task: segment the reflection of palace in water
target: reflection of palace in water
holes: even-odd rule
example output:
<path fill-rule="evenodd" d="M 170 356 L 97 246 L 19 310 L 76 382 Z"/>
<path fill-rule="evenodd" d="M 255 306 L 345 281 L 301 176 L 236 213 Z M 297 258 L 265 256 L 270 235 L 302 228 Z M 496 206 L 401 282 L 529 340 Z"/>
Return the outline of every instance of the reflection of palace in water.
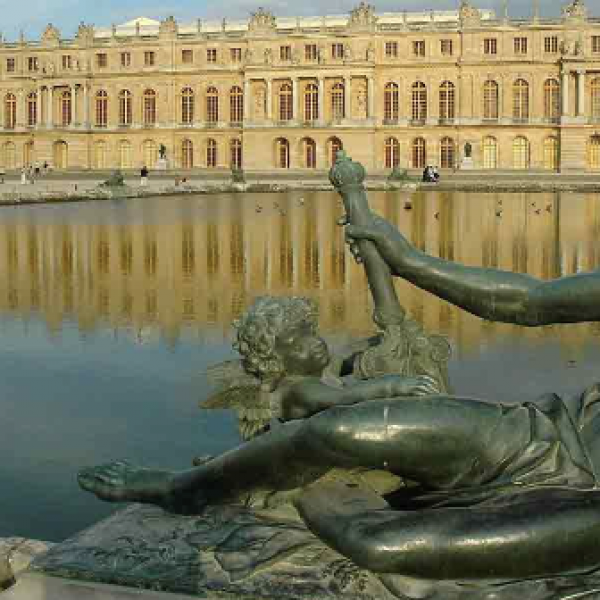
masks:
<path fill-rule="evenodd" d="M 185 333 L 227 332 L 231 322 L 255 296 L 265 294 L 309 295 L 320 302 L 322 329 L 329 333 L 365 334 L 371 331 L 370 298 L 362 268 L 350 261 L 337 220 L 342 210 L 334 193 L 305 194 L 303 203 L 296 197 L 270 196 L 218 196 L 187 202 L 149 201 L 126 210 L 101 213 L 90 204 L 66 212 L 39 209 L 2 212 L 0 222 L 0 315 L 23 318 L 41 315 L 51 330 L 59 330 L 64 319 L 75 320 L 81 332 L 99 329 L 158 330 L 172 342 Z M 431 254 L 465 263 L 525 272 L 546 279 L 592 269 L 600 264 L 600 199 L 591 194 L 507 194 L 481 195 L 428 193 L 409 196 L 382 193 L 369 195 L 373 208 L 396 224 L 419 248 Z M 480 341 L 492 332 L 511 331 L 511 326 L 490 324 L 464 313 L 403 282 L 398 282 L 399 297 L 407 309 L 429 330 L 444 332 L 464 347 Z M 566 341 L 577 343 L 585 324 L 565 328 Z M 528 336 L 544 336 L 548 329 L 524 330 Z"/>

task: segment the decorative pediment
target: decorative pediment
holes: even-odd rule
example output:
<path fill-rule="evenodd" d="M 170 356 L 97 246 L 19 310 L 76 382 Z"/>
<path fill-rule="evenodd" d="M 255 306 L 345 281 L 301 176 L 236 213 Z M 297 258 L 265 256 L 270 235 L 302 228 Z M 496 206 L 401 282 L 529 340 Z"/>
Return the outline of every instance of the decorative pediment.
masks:
<path fill-rule="evenodd" d="M 248 26 L 248 30 L 253 33 L 260 32 L 273 32 L 276 30 L 277 22 L 275 17 L 271 12 L 266 10 L 262 7 L 259 7 L 257 11 L 251 14 Z"/>
<path fill-rule="evenodd" d="M 572 0 L 572 2 L 564 6 L 562 10 L 563 18 L 565 19 L 577 21 L 585 21 L 587 17 L 587 9 L 585 5 L 584 0 Z"/>
<path fill-rule="evenodd" d="M 42 35 L 41 41 L 45 44 L 58 44 L 60 41 L 60 34 L 59 30 L 50 23 L 49 23 L 44 31 Z"/>
<path fill-rule="evenodd" d="M 80 22 L 79 26 L 77 31 L 76 38 L 81 44 L 88 45 L 92 44 L 94 39 L 94 34 L 95 34 L 93 25 L 87 25 L 83 22 Z"/>
<path fill-rule="evenodd" d="M 469 0 L 461 0 L 459 11 L 459 16 L 460 22 L 463 27 L 469 27 L 476 26 L 480 25 L 481 21 L 481 14 L 479 10 L 470 4 Z"/>
<path fill-rule="evenodd" d="M 159 35 L 170 34 L 178 34 L 178 25 L 176 21 L 173 16 L 170 16 L 160 22 L 159 29 Z"/>
<path fill-rule="evenodd" d="M 346 25 L 348 29 L 355 30 L 372 30 L 376 28 L 378 19 L 375 15 L 373 6 L 363 1 L 361 1 L 359 5 L 350 11 L 350 16 Z"/>

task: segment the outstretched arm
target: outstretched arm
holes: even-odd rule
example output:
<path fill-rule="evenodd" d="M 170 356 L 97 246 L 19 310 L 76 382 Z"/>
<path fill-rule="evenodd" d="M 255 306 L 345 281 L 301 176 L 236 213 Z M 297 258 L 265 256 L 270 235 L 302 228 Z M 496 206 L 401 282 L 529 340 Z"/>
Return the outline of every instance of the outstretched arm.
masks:
<path fill-rule="evenodd" d="M 588 321 L 600 321 L 600 271 L 593 271 L 549 281 L 542 281 L 528 275 L 488 268 L 470 267 L 428 255 L 414 248 L 403 235 L 384 219 L 377 217 L 371 227 L 347 226 L 346 234 L 356 255 L 355 240 L 368 239 L 374 242 L 394 274 L 479 317 L 494 321 L 506 322 L 529 326 Z"/>

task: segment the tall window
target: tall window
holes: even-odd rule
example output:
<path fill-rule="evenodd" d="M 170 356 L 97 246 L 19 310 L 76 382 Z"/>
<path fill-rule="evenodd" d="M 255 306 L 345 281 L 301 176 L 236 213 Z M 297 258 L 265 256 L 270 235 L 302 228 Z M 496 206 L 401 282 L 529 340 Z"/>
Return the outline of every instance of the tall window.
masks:
<path fill-rule="evenodd" d="M 156 93 L 153 89 L 148 89 L 144 91 L 143 100 L 143 121 L 145 125 L 152 125 L 156 124 L 157 119 L 156 100 Z"/>
<path fill-rule="evenodd" d="M 318 49 L 316 44 L 306 44 L 305 47 L 305 60 L 308 61 L 312 62 L 317 60 L 318 58 Z"/>
<path fill-rule="evenodd" d="M 513 41 L 515 55 L 526 55 L 528 51 L 528 37 L 515 37 Z"/>
<path fill-rule="evenodd" d="M 217 63 L 217 49 L 215 48 L 210 48 L 208 49 L 207 50 L 207 62 L 209 63 L 213 63 L 213 64 Z"/>
<path fill-rule="evenodd" d="M 276 167 L 281 168 L 288 169 L 290 166 L 290 151 L 288 139 L 280 138 L 276 141 Z"/>
<path fill-rule="evenodd" d="M 206 166 L 209 168 L 213 168 L 217 167 L 217 161 L 218 157 L 217 152 L 217 143 L 213 138 L 208 139 L 206 149 Z"/>
<path fill-rule="evenodd" d="M 319 92 L 317 84 L 313 83 L 310 83 L 306 85 L 304 92 L 304 121 L 313 121 L 318 120 L 319 116 L 318 112 Z"/>
<path fill-rule="evenodd" d="M 544 38 L 544 53 L 554 54 L 558 53 L 559 46 L 558 41 L 558 36 L 548 36 Z"/>
<path fill-rule="evenodd" d="M 498 119 L 499 113 L 499 87 L 497 82 L 489 80 L 484 83 L 483 98 L 484 103 L 483 108 L 483 119 Z"/>
<path fill-rule="evenodd" d="M 3 153 L 4 167 L 7 169 L 12 169 L 16 168 L 16 148 L 14 142 L 6 142 L 3 147 Z"/>
<path fill-rule="evenodd" d="M 560 103 L 560 86 L 558 80 L 554 79 L 547 79 L 544 83 L 544 118 L 555 120 L 560 117 L 561 110 Z"/>
<path fill-rule="evenodd" d="M 395 41 L 389 41 L 385 42 L 385 56 L 388 58 L 397 58 L 398 56 L 398 43 Z"/>
<path fill-rule="evenodd" d="M 28 126 L 32 127 L 37 124 L 38 111 L 37 113 L 37 93 L 33 92 L 27 95 L 27 120 Z"/>
<path fill-rule="evenodd" d="M 144 54 L 144 65 L 147 66 L 154 66 L 155 64 L 155 52 L 153 51 L 145 51 Z"/>
<path fill-rule="evenodd" d="M 120 55 L 120 61 L 121 67 L 126 68 L 130 67 L 131 65 L 131 53 L 129 52 L 121 52 Z"/>
<path fill-rule="evenodd" d="M 192 89 L 187 87 L 182 90 L 181 99 L 181 119 L 183 124 L 192 124 L 194 120 L 194 112 L 195 98 L 194 93 Z"/>
<path fill-rule="evenodd" d="M 60 120 L 62 126 L 69 126 L 72 121 L 72 100 L 70 91 L 64 91 L 60 96 L 60 108 L 61 122 Z"/>
<path fill-rule="evenodd" d="M 596 77 L 598 78 L 593 79 L 590 86 L 591 92 L 591 114 L 592 118 L 596 119 L 600 119 L 600 77 Z"/>
<path fill-rule="evenodd" d="M 345 91 L 344 84 L 339 82 L 334 84 L 331 91 L 331 95 L 332 117 L 334 120 L 343 119 L 345 116 Z"/>
<path fill-rule="evenodd" d="M 94 168 L 99 169 L 105 169 L 107 166 L 107 145 L 105 141 L 100 140 L 94 143 Z"/>
<path fill-rule="evenodd" d="M 121 140 L 118 145 L 119 167 L 124 169 L 128 168 L 132 168 L 133 164 L 132 155 L 132 148 L 131 143 L 127 140 Z"/>
<path fill-rule="evenodd" d="M 192 64 L 193 62 L 193 50 L 191 49 L 182 49 L 181 52 L 181 60 L 182 64 Z"/>
<path fill-rule="evenodd" d="M 397 121 L 399 117 L 399 87 L 396 83 L 390 82 L 384 86 L 384 120 L 393 121 Z"/>
<path fill-rule="evenodd" d="M 336 137 L 332 137 L 328 142 L 329 148 L 329 152 L 330 168 L 336 162 L 337 152 L 343 150 L 343 145 L 340 139 Z"/>
<path fill-rule="evenodd" d="M 559 143 L 557 138 L 553 136 L 547 137 L 544 141 L 543 146 L 544 168 L 546 169 L 557 170 L 559 165 Z"/>
<path fill-rule="evenodd" d="M 425 83 L 421 82 L 415 82 L 412 86 L 412 120 L 419 122 L 425 121 L 427 117 L 427 91 Z"/>
<path fill-rule="evenodd" d="M 143 160 L 144 164 L 152 168 L 155 166 L 158 160 L 157 143 L 153 140 L 147 140 L 142 143 Z"/>
<path fill-rule="evenodd" d="M 440 164 L 441 168 L 449 169 L 454 168 L 455 164 L 455 144 L 453 139 L 449 137 L 445 137 L 441 139 L 440 152 Z"/>
<path fill-rule="evenodd" d="M 413 41 L 412 45 L 413 51 L 413 55 L 416 57 L 424 57 L 425 55 L 425 41 L 423 40 L 416 40 L 418 41 Z"/>
<path fill-rule="evenodd" d="M 280 61 L 285 62 L 291 61 L 292 59 L 292 49 L 290 45 L 279 46 L 279 55 Z"/>
<path fill-rule="evenodd" d="M 213 124 L 219 122 L 219 98 L 217 89 L 214 87 L 209 87 L 206 92 L 206 121 Z"/>
<path fill-rule="evenodd" d="M 496 169 L 498 164 L 498 144 L 496 138 L 489 136 L 483 139 L 483 169 Z"/>
<path fill-rule="evenodd" d="M 106 127 L 108 123 L 108 95 L 105 90 L 101 90 L 97 92 L 95 99 L 95 123 L 96 127 Z"/>
<path fill-rule="evenodd" d="M 130 90 L 122 90 L 119 94 L 119 125 L 131 125 L 132 121 L 132 96 Z"/>
<path fill-rule="evenodd" d="M 529 118 L 529 85 L 524 79 L 517 79 L 513 85 L 513 119 L 526 120 Z"/>
<path fill-rule="evenodd" d="M 230 121 L 233 123 L 242 123 L 244 116 L 243 112 L 244 108 L 244 102 L 243 93 L 242 89 L 238 86 L 233 86 L 230 91 Z"/>
<path fill-rule="evenodd" d="M 230 165 L 232 169 L 242 169 L 242 143 L 240 139 L 232 139 L 230 146 Z"/>
<path fill-rule="evenodd" d="M 441 119 L 451 120 L 455 118 L 455 87 L 453 83 L 448 81 L 446 81 L 441 84 L 439 92 L 439 115 Z"/>
<path fill-rule="evenodd" d="M 278 95 L 279 105 L 279 121 L 287 121 L 293 119 L 293 100 L 292 87 L 289 83 L 285 83 L 280 86 Z"/>
<path fill-rule="evenodd" d="M 412 164 L 413 168 L 419 169 L 423 169 L 426 164 L 426 141 L 422 138 L 416 138 L 412 144 Z"/>
<path fill-rule="evenodd" d="M 484 39 L 484 54 L 487 55 L 496 55 L 497 53 L 497 39 L 495 38 L 488 38 Z"/>
<path fill-rule="evenodd" d="M 393 168 L 399 165 L 400 160 L 399 159 L 399 144 L 398 140 L 394 137 L 390 137 L 385 140 L 384 157 L 385 168 Z"/>
<path fill-rule="evenodd" d="M 513 142 L 513 167 L 516 169 L 525 169 L 529 168 L 530 154 L 529 141 L 524 136 L 518 136 Z"/>
<path fill-rule="evenodd" d="M 600 135 L 594 135 L 589 139 L 588 146 L 588 168 L 595 170 L 600 170 Z"/>
<path fill-rule="evenodd" d="M 304 164 L 305 168 L 316 168 L 316 144 L 314 140 L 306 137 L 303 141 L 303 150 Z"/>
<path fill-rule="evenodd" d="M 193 145 L 192 141 L 188 139 L 184 139 L 181 144 L 181 154 L 182 158 L 181 163 L 183 169 L 192 169 L 194 165 L 194 154 Z"/>
<path fill-rule="evenodd" d="M 62 141 L 56 141 L 53 146 L 53 157 L 54 167 L 57 169 L 66 169 L 68 166 L 68 146 L 66 142 Z"/>
<path fill-rule="evenodd" d="M 5 96 L 5 101 L 4 105 L 5 113 L 4 125 L 6 129 L 11 129 L 15 128 L 16 124 L 16 95 L 10 93 Z"/>

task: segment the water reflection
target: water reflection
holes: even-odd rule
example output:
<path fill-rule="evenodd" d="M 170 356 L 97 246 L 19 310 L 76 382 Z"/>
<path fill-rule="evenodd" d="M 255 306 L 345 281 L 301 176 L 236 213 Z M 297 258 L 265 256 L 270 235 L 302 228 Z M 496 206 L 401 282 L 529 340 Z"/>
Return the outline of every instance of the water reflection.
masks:
<path fill-rule="evenodd" d="M 130 332 L 137 340 L 158 331 L 173 344 L 185 334 L 227 336 L 231 321 L 259 294 L 302 294 L 318 299 L 321 309 L 321 326 L 325 332 L 361 335 L 371 331 L 370 300 L 362 268 L 351 262 L 336 221 L 341 214 L 340 202 L 333 192 L 283 196 L 226 195 L 169 200 L 151 200 L 59 207 L 41 207 L 2 211 L 0 221 L 0 313 L 24 319 L 41 314 L 51 332 L 59 332 L 64 320 L 75 320 L 81 333 L 110 327 Z M 594 268 L 600 263 L 600 201 L 595 194 L 478 194 L 433 192 L 408 196 L 398 193 L 370 193 L 372 207 L 395 224 L 417 247 L 430 254 L 464 263 L 524 272 L 540 278 L 552 278 Z M 450 335 L 463 351 L 491 335 L 515 330 L 507 325 L 490 324 L 465 314 L 401 281 L 397 285 L 403 304 L 428 328 Z M 560 337 L 565 344 L 582 344 L 594 326 L 572 326 Z M 522 336 L 544 336 L 548 329 L 518 330 Z"/>

